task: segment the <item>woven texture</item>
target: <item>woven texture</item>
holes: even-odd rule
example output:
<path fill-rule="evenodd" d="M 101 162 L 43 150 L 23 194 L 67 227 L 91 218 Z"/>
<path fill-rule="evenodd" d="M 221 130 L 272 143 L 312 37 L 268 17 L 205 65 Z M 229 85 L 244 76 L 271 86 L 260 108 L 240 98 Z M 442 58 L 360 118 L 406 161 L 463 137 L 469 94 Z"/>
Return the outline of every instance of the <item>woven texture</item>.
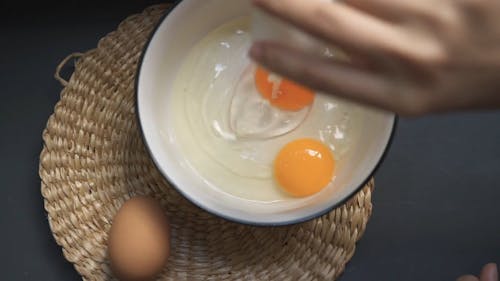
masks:
<path fill-rule="evenodd" d="M 339 276 L 355 250 L 355 245 L 362 235 L 372 210 L 371 199 L 373 180 L 346 204 L 316 220 L 293 226 L 274 228 L 244 226 L 226 221 L 209 214 L 191 204 L 170 187 L 154 166 L 141 139 L 134 108 L 134 80 L 140 55 L 150 33 L 165 12 L 166 6 L 152 6 L 141 14 L 129 17 L 113 32 L 100 40 L 97 48 L 82 54 L 72 54 L 61 65 L 76 57 L 75 71 L 68 82 L 55 74 L 65 87 L 43 134 L 44 146 L 40 160 L 41 189 L 51 229 L 56 241 L 62 248 L 65 258 L 73 264 L 84 280 L 113 280 L 107 257 L 107 234 L 116 212 L 127 199 L 138 194 L 151 196 L 160 201 L 171 220 L 172 251 L 169 261 L 159 279 L 165 280 L 333 280 Z"/>

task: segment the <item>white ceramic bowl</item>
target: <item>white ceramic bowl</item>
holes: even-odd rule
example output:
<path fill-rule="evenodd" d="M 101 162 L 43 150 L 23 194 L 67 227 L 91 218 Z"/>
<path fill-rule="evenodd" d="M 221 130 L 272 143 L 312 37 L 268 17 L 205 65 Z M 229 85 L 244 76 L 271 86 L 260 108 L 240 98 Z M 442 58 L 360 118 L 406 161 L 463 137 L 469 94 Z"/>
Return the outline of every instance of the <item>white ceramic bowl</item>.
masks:
<path fill-rule="evenodd" d="M 174 9 L 162 19 L 146 47 L 141 60 L 136 83 L 137 111 L 144 139 L 151 155 L 159 170 L 176 189 L 193 203 L 209 212 L 230 220 L 246 224 L 261 225 L 283 225 L 301 222 L 320 216 L 347 200 L 366 184 L 382 160 L 392 138 L 396 121 L 395 114 L 379 113 L 370 118 L 369 123 L 363 126 L 361 141 L 356 147 L 354 153 L 345 162 L 342 169 L 337 170 L 334 185 L 326 188 L 316 195 L 291 203 L 284 202 L 267 204 L 240 199 L 211 188 L 207 188 L 206 183 L 190 169 L 168 127 L 160 120 L 172 94 L 172 86 L 178 70 L 189 51 L 195 44 L 215 28 L 235 18 L 250 14 L 251 8 L 248 0 L 185 0 L 178 3 Z"/>

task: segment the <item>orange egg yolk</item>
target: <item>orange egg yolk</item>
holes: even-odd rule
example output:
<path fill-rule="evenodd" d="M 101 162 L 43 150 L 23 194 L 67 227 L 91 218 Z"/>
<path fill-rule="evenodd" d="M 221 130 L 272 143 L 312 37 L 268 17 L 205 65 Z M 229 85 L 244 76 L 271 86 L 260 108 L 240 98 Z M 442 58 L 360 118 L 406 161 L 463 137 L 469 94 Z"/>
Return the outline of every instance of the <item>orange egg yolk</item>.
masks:
<path fill-rule="evenodd" d="M 280 79 L 280 81 L 273 81 L 269 79 L 271 74 L 266 70 L 261 67 L 258 67 L 255 74 L 255 82 L 257 89 L 261 95 L 271 103 L 271 105 L 284 110 L 297 111 L 311 104 L 314 100 L 314 95 L 313 91 L 286 79 Z"/>
<path fill-rule="evenodd" d="M 322 190 L 333 178 L 335 167 L 335 162 L 332 151 L 325 145 L 319 141 L 312 139 L 300 139 L 291 142 L 284 146 L 278 154 L 274 163 L 274 169 L 275 177 L 278 183 L 285 191 L 294 196 L 299 197 L 305 197 L 316 193 Z"/>

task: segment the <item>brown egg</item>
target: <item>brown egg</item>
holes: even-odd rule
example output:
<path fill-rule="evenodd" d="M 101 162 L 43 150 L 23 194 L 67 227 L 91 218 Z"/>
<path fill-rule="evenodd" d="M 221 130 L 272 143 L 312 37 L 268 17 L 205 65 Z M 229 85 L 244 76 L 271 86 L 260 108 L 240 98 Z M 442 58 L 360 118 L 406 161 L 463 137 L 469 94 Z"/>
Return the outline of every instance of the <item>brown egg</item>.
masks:
<path fill-rule="evenodd" d="M 108 249 L 112 270 L 119 279 L 125 281 L 142 281 L 153 280 L 162 270 L 167 261 L 170 250 L 170 229 L 168 220 L 160 204 L 156 201 L 147 197 L 136 197 L 125 202 L 116 215 L 109 233 L 108 244 Z"/>

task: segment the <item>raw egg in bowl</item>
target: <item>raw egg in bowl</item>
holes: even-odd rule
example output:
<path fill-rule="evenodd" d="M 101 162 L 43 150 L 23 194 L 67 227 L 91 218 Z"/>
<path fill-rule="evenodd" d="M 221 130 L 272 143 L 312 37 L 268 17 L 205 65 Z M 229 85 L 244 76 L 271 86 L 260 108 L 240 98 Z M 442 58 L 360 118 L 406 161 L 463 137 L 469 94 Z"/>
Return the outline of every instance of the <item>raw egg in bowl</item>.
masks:
<path fill-rule="evenodd" d="M 193 203 L 209 212 L 232 221 L 255 225 L 284 225 L 302 222 L 319 216 L 346 201 L 365 185 L 381 162 L 392 138 L 396 121 L 395 114 L 375 110 L 309 89 L 254 64 L 246 55 L 252 43 L 252 8 L 249 0 L 185 0 L 180 2 L 161 20 L 145 48 L 140 64 L 136 82 L 137 112 L 145 143 L 157 167 L 173 187 Z M 335 50 L 326 49 L 324 54 L 335 55 Z"/>

